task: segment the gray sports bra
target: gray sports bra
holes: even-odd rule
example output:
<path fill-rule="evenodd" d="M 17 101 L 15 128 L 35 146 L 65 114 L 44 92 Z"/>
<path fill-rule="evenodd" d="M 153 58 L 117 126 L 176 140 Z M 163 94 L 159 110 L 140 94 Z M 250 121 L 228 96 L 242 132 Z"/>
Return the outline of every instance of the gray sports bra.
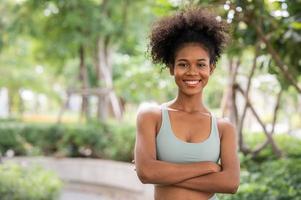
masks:
<path fill-rule="evenodd" d="M 172 131 L 168 111 L 164 104 L 162 107 L 162 123 L 159 131 L 156 138 L 156 151 L 158 160 L 166 161 L 176 163 L 187 163 L 203 161 L 207 161 L 218 162 L 220 155 L 220 140 L 217 126 L 216 117 L 211 115 L 211 131 L 209 137 L 205 140 L 201 142 L 197 143 L 191 143 L 183 141 L 176 137 Z"/>

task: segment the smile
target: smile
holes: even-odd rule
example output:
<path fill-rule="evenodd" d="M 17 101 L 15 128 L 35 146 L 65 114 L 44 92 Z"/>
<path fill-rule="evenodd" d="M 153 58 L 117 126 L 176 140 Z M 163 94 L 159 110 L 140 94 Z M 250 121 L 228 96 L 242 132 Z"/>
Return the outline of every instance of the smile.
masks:
<path fill-rule="evenodd" d="M 184 80 L 185 83 L 189 86 L 195 86 L 202 80 Z"/>

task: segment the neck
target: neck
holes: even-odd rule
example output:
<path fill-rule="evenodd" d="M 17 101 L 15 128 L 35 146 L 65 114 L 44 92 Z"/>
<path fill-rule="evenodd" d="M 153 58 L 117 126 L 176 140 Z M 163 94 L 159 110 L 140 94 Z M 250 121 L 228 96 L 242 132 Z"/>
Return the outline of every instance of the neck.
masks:
<path fill-rule="evenodd" d="M 198 94 L 189 96 L 184 94 L 180 92 L 178 92 L 178 94 L 175 100 L 171 103 L 172 108 L 186 112 L 192 113 L 193 112 L 209 112 L 207 108 L 203 105 L 202 96 L 202 92 L 201 92 Z"/>

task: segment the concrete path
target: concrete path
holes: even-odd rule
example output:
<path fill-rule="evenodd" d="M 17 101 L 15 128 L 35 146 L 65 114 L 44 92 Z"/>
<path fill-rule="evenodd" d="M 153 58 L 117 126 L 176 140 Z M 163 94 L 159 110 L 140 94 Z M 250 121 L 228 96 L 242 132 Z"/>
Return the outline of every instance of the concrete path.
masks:
<path fill-rule="evenodd" d="M 60 200 L 143 200 L 153 200 L 153 185 L 145 185 L 141 183 L 137 177 L 133 164 L 107 160 L 80 158 L 58 158 L 60 159 L 49 157 L 16 157 L 8 160 L 10 160 L 27 165 L 38 164 L 49 170 L 55 171 L 65 184 L 61 195 Z"/>
<path fill-rule="evenodd" d="M 60 200 L 110 200 L 110 198 L 106 197 L 102 195 L 101 195 L 86 193 L 81 192 L 72 190 L 64 189 L 60 198 Z"/>

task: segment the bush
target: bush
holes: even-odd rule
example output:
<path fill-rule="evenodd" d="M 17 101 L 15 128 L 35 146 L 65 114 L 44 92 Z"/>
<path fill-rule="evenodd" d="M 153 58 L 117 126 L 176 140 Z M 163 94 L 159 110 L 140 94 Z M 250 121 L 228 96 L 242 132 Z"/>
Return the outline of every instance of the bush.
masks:
<path fill-rule="evenodd" d="M 135 140 L 135 129 L 134 125 L 112 121 L 104 124 L 96 123 L 70 125 L 42 124 L 32 124 L 10 123 L 0 124 L 0 150 L 3 154 L 9 150 L 13 150 L 16 155 L 27 155 L 25 156 L 39 155 L 69 157 L 85 157 L 109 159 L 124 161 L 131 161 L 133 157 L 133 151 Z"/>
<path fill-rule="evenodd" d="M 274 135 L 273 137 L 276 143 L 281 150 L 284 154 L 286 156 L 289 158 L 300 158 L 301 156 L 301 147 L 300 149 L 301 144 L 301 140 L 295 137 L 291 136 L 287 134 L 282 134 L 280 135 Z M 245 134 L 245 136 L 246 144 L 252 148 L 250 149 L 253 149 L 259 144 L 265 143 L 266 137 L 263 133 L 259 133 L 257 134 Z M 269 145 L 259 153 L 254 159 L 259 162 L 264 162 L 268 160 L 275 160 L 279 159 L 273 153 L 271 145 Z"/>
<path fill-rule="evenodd" d="M 279 147 L 286 156 L 286 158 L 280 159 L 276 158 L 272 150 L 271 146 L 267 146 L 256 158 L 253 158 L 249 155 L 245 156 L 240 153 L 241 171 L 241 182 L 238 192 L 234 195 L 221 195 L 219 196 L 221 200 L 238 200 L 242 199 L 247 200 L 255 200 L 259 199 L 264 200 L 301 200 L 301 159 L 300 161 L 301 153 L 301 140 L 284 134 L 282 135 L 275 135 L 274 138 Z M 246 134 L 246 143 L 253 149 L 257 144 L 265 142 L 265 138 L 264 134 Z"/>
<path fill-rule="evenodd" d="M 277 144 L 286 156 L 286 158 L 280 159 L 276 158 L 272 150 L 271 146 L 268 146 L 260 152 L 256 158 L 251 158 L 250 154 L 245 156 L 240 152 L 241 172 L 241 178 L 239 190 L 235 195 L 219 195 L 221 200 L 242 200 L 240 199 L 249 200 L 292 200 L 290 199 L 301 200 L 301 159 L 300 161 L 301 153 L 301 140 L 287 135 L 283 134 L 281 135 L 275 135 L 274 138 Z M 245 134 L 246 143 L 253 149 L 257 145 L 264 142 L 266 137 L 262 134 Z"/>
<path fill-rule="evenodd" d="M 87 157 L 102 158 L 106 158 L 104 151 L 108 137 L 104 130 L 104 125 L 100 126 L 90 125 L 82 126 L 65 127 L 64 131 L 65 131 L 62 138 L 59 142 L 59 146 L 58 147 L 59 151 L 67 156 L 72 157 Z"/>
<path fill-rule="evenodd" d="M 62 138 L 65 131 L 64 127 L 60 125 L 59 125 L 37 124 L 26 124 L 20 133 L 21 137 L 25 139 L 23 140 L 28 144 L 26 150 L 27 150 L 26 154 L 29 155 L 33 152 L 31 148 L 36 148 L 35 152 L 39 152 L 43 154 L 44 155 L 50 155 L 54 152 L 58 151 L 58 143 Z"/>
<path fill-rule="evenodd" d="M 237 194 L 233 195 L 220 195 L 220 200 L 242 200 L 240 199 L 249 200 L 293 200 L 301 200 L 301 159 L 282 159 L 273 161 L 265 162 L 258 166 L 256 171 L 254 167 L 249 167 L 255 171 L 250 171 L 243 169 L 241 173 L 241 183 Z M 251 164 L 256 166 L 256 163 Z"/>
<path fill-rule="evenodd" d="M 14 124 L 8 124 L 0 123 L 0 154 L 1 152 L 5 152 L 8 150 L 15 150 L 13 151 L 17 154 L 22 154 L 25 150 L 24 145 L 24 141 L 20 134 L 23 127 L 22 125 L 13 123 Z"/>
<path fill-rule="evenodd" d="M 1 200 L 51 200 L 58 199 L 62 185 L 61 181 L 60 181 L 56 175 L 49 171 L 47 171 L 42 168 L 37 166 L 30 168 L 23 167 L 16 164 L 6 163 L 0 165 L 0 194 Z"/>
<path fill-rule="evenodd" d="M 106 143 L 105 152 L 106 155 L 110 158 L 114 160 L 125 161 L 130 161 L 133 159 L 135 140 L 135 126 L 125 122 L 117 124 L 116 122 L 110 122 L 108 128 L 107 132 L 108 134 L 108 139 Z"/>

